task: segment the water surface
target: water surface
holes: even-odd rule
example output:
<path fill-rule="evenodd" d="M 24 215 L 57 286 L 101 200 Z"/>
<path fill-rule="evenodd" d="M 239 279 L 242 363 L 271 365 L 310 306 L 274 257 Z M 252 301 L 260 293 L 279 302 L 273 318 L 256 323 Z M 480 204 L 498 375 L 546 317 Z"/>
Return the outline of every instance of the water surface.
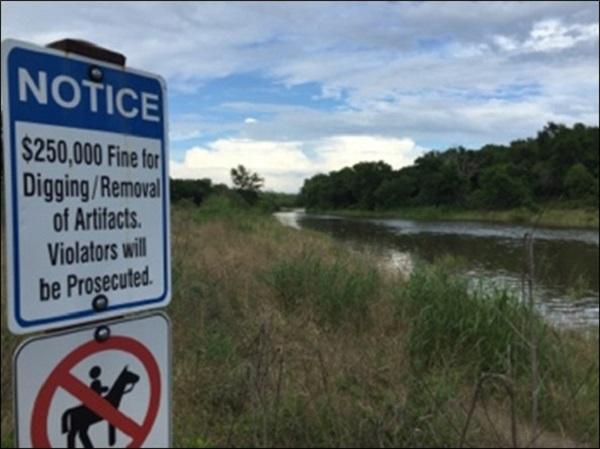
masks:
<path fill-rule="evenodd" d="M 409 273 L 418 259 L 431 262 L 442 256 L 451 255 L 462 260 L 462 273 L 470 279 L 473 285 L 494 286 L 512 289 L 517 295 L 521 292 L 524 261 L 524 234 L 532 231 L 535 238 L 534 250 L 535 258 L 535 297 L 538 308 L 551 321 L 561 327 L 587 328 L 591 326 L 598 329 L 599 311 L 599 235 L 597 230 L 538 228 L 534 230 L 524 226 L 507 224 L 466 221 L 421 221 L 398 219 L 368 219 L 346 218 L 329 215 L 307 214 L 300 210 L 274 214 L 283 224 L 300 229 L 305 228 L 324 232 L 358 250 L 375 252 L 387 267 Z"/>

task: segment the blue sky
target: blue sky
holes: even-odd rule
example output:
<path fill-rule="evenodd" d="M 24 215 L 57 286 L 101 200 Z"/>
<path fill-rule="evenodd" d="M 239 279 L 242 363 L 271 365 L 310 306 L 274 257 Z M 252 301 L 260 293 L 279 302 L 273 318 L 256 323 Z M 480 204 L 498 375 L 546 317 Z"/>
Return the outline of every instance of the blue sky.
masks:
<path fill-rule="evenodd" d="M 66 37 L 79 38 L 125 53 L 129 66 L 162 74 L 169 85 L 171 172 L 173 177 L 206 178 L 227 183 L 230 168 L 240 162 L 264 176 L 268 190 L 298 191 L 304 178 L 365 160 L 384 160 L 397 168 L 408 164 L 425 151 L 459 145 L 476 148 L 486 143 L 507 143 L 514 139 L 531 136 L 548 122 L 598 124 L 599 83 L 598 2 L 240 2 L 38 2 L 2 2 L 2 36 L 43 44 Z"/>

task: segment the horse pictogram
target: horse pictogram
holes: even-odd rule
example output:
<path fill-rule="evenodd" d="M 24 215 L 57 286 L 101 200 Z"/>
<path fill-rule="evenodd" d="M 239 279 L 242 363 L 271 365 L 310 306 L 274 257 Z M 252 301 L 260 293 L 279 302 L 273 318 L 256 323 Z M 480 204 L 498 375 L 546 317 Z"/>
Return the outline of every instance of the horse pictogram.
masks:
<path fill-rule="evenodd" d="M 63 413 L 61 421 L 61 429 L 63 434 L 67 432 L 67 448 L 75 448 L 77 435 L 85 448 L 90 448 L 94 447 L 88 435 L 88 430 L 90 426 L 106 419 L 99 415 L 89 408 L 84 404 L 68 409 Z M 124 395 L 132 391 L 139 379 L 138 375 L 130 371 L 126 366 L 121 372 L 110 389 L 104 397 L 105 400 L 118 410 Z M 116 431 L 115 426 L 109 423 L 108 431 L 109 433 L 109 445 L 112 446 L 116 443 Z M 92 389 L 98 393 L 102 393 L 102 390 L 98 391 L 92 384 Z M 96 378 L 93 382 L 97 382 Z M 97 372 L 97 370 L 91 370 Z"/>

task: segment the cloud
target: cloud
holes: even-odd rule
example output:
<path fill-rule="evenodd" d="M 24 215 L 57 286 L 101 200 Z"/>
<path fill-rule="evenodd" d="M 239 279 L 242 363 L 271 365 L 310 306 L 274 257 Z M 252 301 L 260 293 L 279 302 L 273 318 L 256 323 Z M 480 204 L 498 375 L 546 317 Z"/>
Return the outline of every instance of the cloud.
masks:
<path fill-rule="evenodd" d="M 498 36 L 494 36 L 494 41 L 498 47 L 500 47 L 502 50 L 511 51 L 518 49 L 520 44 L 514 39 L 503 35 L 496 35 Z"/>
<path fill-rule="evenodd" d="M 566 25 L 559 19 L 550 19 L 534 23 L 533 27 L 527 39 L 521 42 L 514 38 L 500 35 L 494 37 L 494 41 L 501 50 L 523 52 L 547 52 L 568 49 L 580 43 L 589 42 L 597 42 L 599 34 L 599 23 L 584 24 L 578 23 Z"/>
<path fill-rule="evenodd" d="M 256 141 L 232 138 L 218 140 L 203 147 L 197 146 L 186 151 L 183 162 L 170 161 L 170 173 L 173 178 L 211 178 L 213 182 L 230 184 L 230 169 L 238 165 L 242 164 L 252 171 L 257 172 L 265 178 L 265 188 L 284 191 L 295 191 L 299 186 L 299 182 L 312 171 L 312 163 L 302 151 L 300 142 L 290 142 Z"/>
<path fill-rule="evenodd" d="M 318 143 L 315 149 L 316 157 L 314 161 L 314 171 L 327 171 L 339 169 L 343 167 L 350 166 L 363 161 L 377 161 L 382 160 L 396 169 L 412 164 L 415 158 L 427 150 L 416 145 L 414 141 L 408 138 L 395 138 L 372 136 L 333 136 Z"/>
<path fill-rule="evenodd" d="M 252 111 L 270 115 L 270 119 L 261 121 L 243 129 L 239 135 L 251 140 L 302 141 L 326 141 L 327 137 L 343 135 L 376 135 L 388 138 L 410 136 L 415 142 L 441 150 L 453 145 L 463 145 L 475 148 L 490 142 L 503 144 L 515 139 L 529 137 L 548 122 L 553 121 L 571 125 L 578 121 L 585 123 L 593 123 L 598 121 L 598 111 L 593 101 L 574 103 L 565 102 L 576 92 L 567 92 L 557 95 L 566 88 L 556 89 L 557 97 L 547 97 L 538 93 L 539 86 L 526 84 L 522 86 L 500 86 L 498 90 L 489 93 L 490 97 L 485 101 L 472 100 L 464 96 L 476 94 L 458 91 L 450 96 L 428 92 L 412 95 L 401 95 L 392 102 L 384 100 L 366 102 L 360 109 L 344 108 L 333 113 L 299 106 L 247 103 L 233 103 L 223 106 L 239 113 Z M 567 72 L 572 78 L 579 78 L 583 73 L 575 66 Z M 589 84 L 590 96 L 594 95 L 592 78 L 585 81 L 578 89 L 583 89 Z M 549 82 L 559 85 L 560 79 L 549 78 Z M 512 95 L 520 97 L 515 100 Z"/>
<path fill-rule="evenodd" d="M 177 143 L 199 138 L 214 134 L 221 134 L 235 131 L 239 124 L 234 121 L 228 121 L 209 115 L 194 113 L 176 114 L 170 118 L 169 125 L 169 137 L 171 141 Z"/>
<path fill-rule="evenodd" d="M 296 141 L 304 144 L 342 135 L 378 135 L 393 139 L 408 135 L 419 143 L 440 142 L 440 148 L 452 143 L 463 144 L 502 143 L 534 134 L 547 120 L 598 124 L 598 2 L 334 2 L 289 4 L 273 2 L 2 2 L 2 35 L 44 44 L 65 36 L 89 40 L 127 54 L 127 65 L 162 74 L 168 79 L 171 115 L 171 138 L 179 144 L 195 139 L 215 139 L 216 134 L 261 141 Z M 211 80 L 250 73 L 279 90 L 315 82 L 320 93 L 310 92 L 314 100 L 333 99 L 342 106 L 325 110 L 309 104 L 286 104 L 269 115 L 260 114 L 270 100 L 266 94 L 252 96 L 253 106 L 234 118 L 223 115 L 229 105 L 211 103 L 212 110 L 202 110 L 204 99 L 197 95 Z M 257 123 L 248 123 L 243 118 L 261 118 Z M 519 86 L 535 86 L 534 90 L 524 90 Z"/>
<path fill-rule="evenodd" d="M 432 51 L 439 57 L 439 47 L 422 45 L 424 42 L 453 43 L 447 46 L 449 53 L 460 56 L 461 52 L 475 50 L 494 36 L 519 36 L 525 34 L 540 45 L 560 45 L 556 38 L 561 35 L 585 36 L 597 29 L 598 5 L 594 2 L 545 2 L 525 3 L 505 2 L 501 4 L 488 2 L 451 3 L 437 2 L 375 2 L 367 5 L 352 3 L 299 3 L 291 10 L 287 4 L 246 2 L 118 2 L 2 2 L 2 36 L 20 38 L 42 44 L 61 37 L 83 38 L 125 53 L 131 65 L 161 73 L 168 77 L 173 86 L 193 89 L 199 82 L 233 73 L 256 71 L 282 76 L 287 83 L 303 82 L 308 79 L 324 81 L 338 74 L 345 75 L 365 71 L 376 71 L 401 57 L 410 57 L 413 52 Z M 397 78 L 399 83 L 406 72 L 399 72 Z M 560 26 L 556 26 L 556 17 L 561 17 Z"/>
<path fill-rule="evenodd" d="M 252 124 L 257 123 L 257 119 L 256 119 L 252 117 L 247 117 L 244 121 L 245 124 Z"/>
<path fill-rule="evenodd" d="M 265 141 L 233 138 L 217 140 L 205 146 L 193 147 L 187 151 L 182 162 L 170 161 L 170 175 L 175 178 L 210 178 L 216 183 L 230 183 L 230 168 L 241 164 L 265 177 L 265 188 L 276 191 L 295 192 L 302 186 L 303 180 L 318 173 L 336 170 L 364 161 L 374 161 L 383 160 L 396 169 L 410 164 L 427 149 L 418 146 L 409 138 L 389 138 L 374 136 L 341 136 L 328 138 L 308 144 L 296 141 Z"/>

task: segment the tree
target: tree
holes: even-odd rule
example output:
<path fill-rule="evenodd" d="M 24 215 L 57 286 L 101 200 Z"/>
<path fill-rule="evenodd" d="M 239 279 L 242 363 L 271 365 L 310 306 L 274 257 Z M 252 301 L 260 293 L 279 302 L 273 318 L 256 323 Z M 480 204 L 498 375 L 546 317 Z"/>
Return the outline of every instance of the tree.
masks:
<path fill-rule="evenodd" d="M 437 154 L 422 158 L 418 160 L 420 191 L 416 201 L 418 205 L 432 205 L 436 206 L 459 205 L 463 203 L 469 188 L 469 180 L 460 174 L 457 165 L 454 161 L 445 160 L 443 155 Z"/>
<path fill-rule="evenodd" d="M 399 173 L 395 177 L 384 180 L 374 194 L 378 206 L 385 209 L 390 209 L 396 207 L 401 207 L 410 206 L 412 201 L 418 190 L 417 180 L 405 170 Z"/>
<path fill-rule="evenodd" d="M 257 173 L 251 173 L 242 165 L 238 165 L 238 168 L 231 168 L 231 175 L 232 181 L 236 190 L 248 203 L 253 204 L 257 201 L 259 192 L 264 183 L 264 178 L 260 177 Z"/>
<path fill-rule="evenodd" d="M 459 146 L 443 151 L 431 151 L 417 158 L 412 166 L 394 170 L 384 162 L 363 162 L 305 180 L 301 195 L 305 205 L 310 208 L 332 209 L 340 208 L 379 209 L 407 206 L 445 206 L 499 208 L 529 206 L 536 202 L 559 200 L 567 196 L 582 200 L 587 204 L 598 204 L 599 150 L 599 127 L 591 127 L 578 123 L 571 128 L 561 124 L 549 123 L 535 138 L 513 140 L 509 145 L 485 145 L 478 150 L 469 150 Z"/>
<path fill-rule="evenodd" d="M 357 208 L 371 210 L 376 207 L 376 202 L 375 193 L 382 183 L 392 175 L 392 167 L 382 161 L 376 162 L 362 162 L 355 164 L 352 168 L 352 176 L 350 182 L 350 189 L 354 198 L 357 200 Z"/>
<path fill-rule="evenodd" d="M 570 199 L 585 199 L 595 194 L 597 181 L 582 163 L 576 163 L 567 172 L 565 176 L 564 185 L 565 190 Z"/>
<path fill-rule="evenodd" d="M 172 202 L 175 203 L 181 200 L 186 199 L 192 201 L 197 205 L 201 204 L 214 190 L 210 179 L 200 179 L 196 180 L 180 179 L 170 179 L 170 197 Z"/>
<path fill-rule="evenodd" d="M 499 208 L 499 209 L 523 206 L 527 206 L 531 204 L 531 191 L 522 179 L 516 176 L 511 166 L 503 165 L 496 165 L 488 168 L 482 173 L 481 180 L 481 189 L 478 194 L 482 207 L 492 209 Z"/>
<path fill-rule="evenodd" d="M 238 165 L 238 168 L 232 168 L 231 171 L 232 182 L 236 188 L 242 190 L 258 192 L 264 183 L 264 179 L 256 173 L 251 173 L 242 165 Z"/>
<path fill-rule="evenodd" d="M 324 197 L 324 193 L 327 188 L 327 186 L 330 182 L 329 176 L 324 174 L 319 174 L 305 180 L 300 192 L 300 202 L 306 207 L 321 208 L 336 207 L 332 204 L 329 204 Z"/>

